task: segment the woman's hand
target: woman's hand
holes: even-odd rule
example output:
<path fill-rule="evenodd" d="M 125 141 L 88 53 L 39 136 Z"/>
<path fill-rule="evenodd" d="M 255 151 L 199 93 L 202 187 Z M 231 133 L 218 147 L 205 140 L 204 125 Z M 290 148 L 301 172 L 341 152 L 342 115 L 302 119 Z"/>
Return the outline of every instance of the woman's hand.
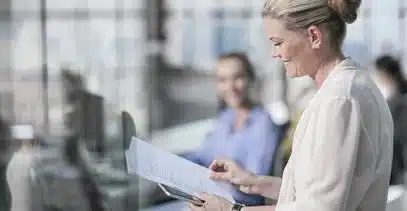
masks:
<path fill-rule="evenodd" d="M 225 199 L 212 195 L 206 194 L 202 194 L 199 198 L 203 199 L 205 202 L 205 203 L 202 207 L 189 203 L 189 207 L 191 211 L 231 211 L 233 206 L 233 204 L 229 202 Z"/>
<path fill-rule="evenodd" d="M 215 180 L 227 181 L 237 186 L 239 190 L 245 193 L 250 194 L 254 194 L 261 195 L 265 197 L 276 199 L 278 196 L 281 185 L 281 179 L 279 178 L 267 176 L 257 176 L 254 174 L 239 167 L 234 161 L 230 160 L 222 159 L 218 159 L 213 162 L 209 167 L 212 171 L 211 178 Z"/>
<path fill-rule="evenodd" d="M 213 172 L 212 172 L 210 177 L 215 180 L 220 180 L 229 182 L 236 185 L 247 185 L 253 183 L 257 178 L 258 177 L 254 174 L 239 167 L 234 161 L 226 159 L 220 159 L 213 161 L 209 167 Z"/>

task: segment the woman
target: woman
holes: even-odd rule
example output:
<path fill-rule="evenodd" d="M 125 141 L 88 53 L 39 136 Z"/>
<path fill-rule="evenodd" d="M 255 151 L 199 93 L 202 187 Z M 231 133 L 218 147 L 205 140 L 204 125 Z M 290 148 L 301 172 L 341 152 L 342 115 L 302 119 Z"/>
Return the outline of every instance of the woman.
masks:
<path fill-rule="evenodd" d="M 220 57 L 216 67 L 218 97 L 222 99 L 220 116 L 214 129 L 206 138 L 200 150 L 196 152 L 186 154 L 184 157 L 194 162 L 207 167 L 217 158 L 229 158 L 257 175 L 266 175 L 270 173 L 274 154 L 278 140 L 279 134 L 276 126 L 271 120 L 268 113 L 259 106 L 254 103 L 249 94 L 249 90 L 255 79 L 254 71 L 248 59 L 245 54 L 237 53 L 230 53 Z M 259 196 L 250 196 L 236 190 L 234 197 L 238 202 L 253 205 L 260 205 L 264 204 L 264 198 Z"/>
<path fill-rule="evenodd" d="M 391 114 L 385 100 L 377 87 L 365 71 L 359 71 L 359 67 L 350 59 L 343 55 L 341 48 L 346 32 L 346 23 L 353 23 L 356 19 L 360 0 L 267 0 L 263 13 L 267 34 L 275 49 L 273 56 L 284 63 L 288 75 L 292 77 L 310 76 L 319 88 L 303 113 L 295 132 L 291 156 L 286 166 L 281 180 L 277 178 L 264 176 L 256 176 L 249 172 L 241 169 L 234 162 L 227 160 L 217 160 L 210 166 L 214 171 L 212 178 L 220 180 L 226 180 L 240 187 L 242 191 L 259 194 L 271 198 L 278 198 L 277 206 L 251 207 L 244 207 L 232 204 L 221 198 L 208 195 L 201 195 L 207 203 L 202 207 L 190 206 L 192 210 L 209 210 L 213 211 L 228 210 L 258 211 L 265 210 L 290 211 L 381 211 L 385 210 L 387 193 L 391 168 L 393 124 Z"/>
<path fill-rule="evenodd" d="M 389 55 L 384 55 L 377 58 L 374 63 L 375 68 L 372 75 L 374 80 L 385 98 L 386 98 L 391 111 L 394 123 L 394 137 L 392 170 L 390 180 L 391 185 L 404 184 L 405 158 L 405 152 L 407 137 L 407 85 L 406 78 L 405 80 L 400 62 L 396 59 Z"/>

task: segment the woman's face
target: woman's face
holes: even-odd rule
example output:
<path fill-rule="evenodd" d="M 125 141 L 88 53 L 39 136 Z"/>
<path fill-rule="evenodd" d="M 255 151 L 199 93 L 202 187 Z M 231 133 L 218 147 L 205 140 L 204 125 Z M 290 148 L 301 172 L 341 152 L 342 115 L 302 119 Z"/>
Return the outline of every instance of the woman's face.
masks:
<path fill-rule="evenodd" d="M 286 70 L 289 77 L 298 77 L 308 75 L 314 75 L 318 67 L 318 61 L 316 61 L 315 50 L 312 48 L 315 48 L 315 40 L 310 39 L 308 31 L 296 31 L 288 30 L 284 25 L 282 21 L 274 19 L 268 18 L 264 18 L 267 36 L 272 43 L 272 56 L 277 59 L 283 62 Z"/>
<path fill-rule="evenodd" d="M 230 58 L 228 59 L 224 59 L 219 61 L 217 65 L 216 71 L 217 79 L 217 90 L 218 94 L 226 103 L 230 107 L 239 107 L 247 98 L 248 93 L 249 79 L 247 73 L 242 66 L 242 63 L 237 59 Z"/>

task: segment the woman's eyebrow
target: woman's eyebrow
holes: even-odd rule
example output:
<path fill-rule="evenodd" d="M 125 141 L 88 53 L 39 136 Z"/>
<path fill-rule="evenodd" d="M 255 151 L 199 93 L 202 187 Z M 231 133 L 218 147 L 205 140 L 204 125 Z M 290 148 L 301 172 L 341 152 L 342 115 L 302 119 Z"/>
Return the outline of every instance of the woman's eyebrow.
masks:
<path fill-rule="evenodd" d="M 275 37 L 269 37 L 269 41 L 270 40 L 274 42 L 284 41 L 283 40 L 283 39 Z"/>

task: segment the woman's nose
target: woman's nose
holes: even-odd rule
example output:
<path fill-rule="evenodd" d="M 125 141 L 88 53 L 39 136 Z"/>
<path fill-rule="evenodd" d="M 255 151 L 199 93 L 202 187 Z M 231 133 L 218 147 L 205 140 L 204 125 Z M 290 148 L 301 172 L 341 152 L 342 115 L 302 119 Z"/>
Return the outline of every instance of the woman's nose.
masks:
<path fill-rule="evenodd" d="M 226 87 L 228 91 L 232 90 L 234 86 L 234 81 L 232 80 L 228 80 L 226 84 Z"/>
<path fill-rule="evenodd" d="M 281 57 L 277 49 L 275 48 L 273 48 L 271 53 L 272 57 L 272 58 L 276 59 L 281 58 Z"/>

